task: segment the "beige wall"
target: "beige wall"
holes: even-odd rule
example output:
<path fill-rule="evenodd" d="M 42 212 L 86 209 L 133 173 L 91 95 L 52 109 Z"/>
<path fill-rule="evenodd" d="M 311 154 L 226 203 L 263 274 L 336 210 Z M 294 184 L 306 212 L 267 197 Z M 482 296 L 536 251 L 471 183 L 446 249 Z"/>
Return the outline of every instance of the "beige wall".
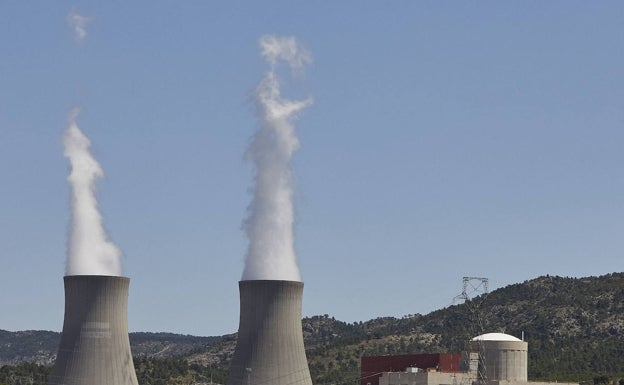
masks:
<path fill-rule="evenodd" d="M 456 373 L 430 372 L 424 371 L 422 372 L 413 373 L 397 372 L 387 372 L 382 374 L 379 380 L 379 385 L 453 385 L 470 384 L 470 379 L 468 373 Z"/>
<path fill-rule="evenodd" d="M 379 380 L 379 385 L 470 385 L 475 378 L 470 378 L 469 373 L 456 373 L 428 372 L 424 371 L 415 373 L 395 372 L 387 372 L 382 374 Z M 580 385 L 577 383 L 561 383 L 537 382 L 515 381 L 498 380 L 494 381 L 488 381 L 488 385 Z"/>

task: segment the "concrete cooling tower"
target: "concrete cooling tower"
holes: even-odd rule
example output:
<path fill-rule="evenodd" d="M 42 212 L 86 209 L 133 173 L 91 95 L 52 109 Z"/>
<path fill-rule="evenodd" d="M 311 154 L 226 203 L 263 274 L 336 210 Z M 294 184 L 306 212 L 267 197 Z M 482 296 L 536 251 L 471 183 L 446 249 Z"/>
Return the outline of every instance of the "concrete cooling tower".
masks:
<path fill-rule="evenodd" d="M 528 375 L 527 363 L 528 343 L 510 335 L 502 333 L 488 333 L 473 338 L 470 342 L 471 350 L 475 352 L 481 350 L 484 357 L 485 370 L 485 374 L 488 381 L 511 381 L 526 382 Z"/>
<path fill-rule="evenodd" d="M 251 280 L 239 282 L 240 298 L 240 319 L 237 343 L 230 369 L 227 385 L 312 385 L 303 340 L 301 317 L 303 283 L 292 281 Z"/>
<path fill-rule="evenodd" d="M 130 348 L 127 324 L 127 306 L 129 278 L 113 276 L 83 276 L 64 276 L 65 294 L 65 311 L 62 335 L 55 365 L 48 381 L 48 385 L 138 385 Z"/>

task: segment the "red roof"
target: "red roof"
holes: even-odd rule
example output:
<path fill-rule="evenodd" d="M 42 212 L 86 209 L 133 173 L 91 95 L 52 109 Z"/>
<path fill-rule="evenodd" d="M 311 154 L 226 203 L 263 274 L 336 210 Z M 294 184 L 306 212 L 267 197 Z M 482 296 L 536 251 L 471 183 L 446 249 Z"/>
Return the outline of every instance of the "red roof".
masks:
<path fill-rule="evenodd" d="M 409 367 L 415 367 L 426 370 L 431 369 L 442 372 L 447 372 L 451 373 L 460 371 L 460 366 L 461 354 L 455 353 L 438 353 L 434 354 L 423 354 L 375 356 L 361 357 L 361 385 L 379 385 L 379 378 L 383 372 L 403 372 Z"/>

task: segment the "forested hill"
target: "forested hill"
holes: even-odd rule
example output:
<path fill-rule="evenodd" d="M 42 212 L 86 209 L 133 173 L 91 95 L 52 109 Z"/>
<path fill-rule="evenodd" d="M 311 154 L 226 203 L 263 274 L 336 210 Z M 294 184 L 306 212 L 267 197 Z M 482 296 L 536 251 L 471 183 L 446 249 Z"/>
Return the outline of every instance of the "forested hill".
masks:
<path fill-rule="evenodd" d="M 60 340 L 60 333 L 49 331 L 25 331 L 11 332 L 0 329 L 0 366 L 18 364 L 24 362 L 30 362 L 42 365 L 53 365 Z M 130 333 L 129 337 L 132 351 L 134 356 L 154 357 L 158 358 L 183 356 L 191 353 L 197 349 L 204 349 L 205 347 L 220 341 L 223 337 L 200 337 L 167 333 L 154 333 L 139 332 Z"/>
<path fill-rule="evenodd" d="M 468 303 L 451 306 L 425 315 L 411 315 L 400 318 L 389 317 L 354 323 L 344 323 L 326 315 L 303 319 L 303 331 L 314 384 L 352 382 L 359 377 L 359 358 L 364 355 L 408 353 L 461 351 L 466 341 L 478 332 L 503 332 L 520 337 L 523 331 L 529 346 L 529 378 L 536 379 L 570 381 L 624 378 L 624 273 L 614 273 L 598 277 L 572 278 L 545 276 L 495 290 L 486 297 L 477 297 Z M 224 376 L 235 345 L 235 335 L 216 337 L 181 336 L 163 333 L 131 333 L 133 355 L 143 357 L 136 361 L 140 379 L 144 368 L 149 368 L 152 373 L 161 360 L 170 368 L 177 368 L 169 375 L 166 369 L 161 376 L 163 383 L 176 383 L 176 378 L 187 379 L 215 373 L 215 381 Z M 59 333 L 34 331 L 10 333 L 0 331 L 0 364 L 14 364 L 25 361 L 49 364 L 53 361 L 59 338 Z"/>

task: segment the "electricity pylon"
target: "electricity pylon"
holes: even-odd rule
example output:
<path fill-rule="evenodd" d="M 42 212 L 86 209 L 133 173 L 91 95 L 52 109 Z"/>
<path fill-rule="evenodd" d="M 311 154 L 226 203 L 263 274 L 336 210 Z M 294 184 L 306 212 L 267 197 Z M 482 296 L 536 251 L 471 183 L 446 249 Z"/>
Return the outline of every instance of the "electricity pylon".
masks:
<path fill-rule="evenodd" d="M 463 300 L 465 306 L 468 310 L 469 314 L 469 328 L 472 338 L 479 336 L 485 333 L 485 319 L 483 307 L 489 293 L 488 278 L 478 277 L 463 277 L 462 293 L 454 298 L 454 300 Z M 478 356 L 477 375 L 476 382 L 481 385 L 485 385 L 487 381 L 485 355 L 483 341 L 479 339 L 476 341 L 478 346 Z"/>

